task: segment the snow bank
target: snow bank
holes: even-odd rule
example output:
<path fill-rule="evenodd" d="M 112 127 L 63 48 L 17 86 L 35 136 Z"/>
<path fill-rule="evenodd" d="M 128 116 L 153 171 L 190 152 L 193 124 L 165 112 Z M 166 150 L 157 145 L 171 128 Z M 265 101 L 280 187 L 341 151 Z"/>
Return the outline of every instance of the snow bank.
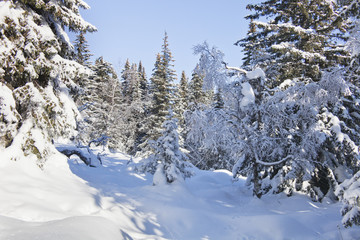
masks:
<path fill-rule="evenodd" d="M 126 234 L 120 231 L 113 222 L 110 221 L 105 218 L 97 217 L 86 217 L 82 216 L 76 217 L 72 217 L 60 220 L 52 221 L 44 223 L 31 223 L 0 216 L 0 239 L 22 240 L 27 239 L 47 240 L 54 239 L 77 239 L 96 240 L 103 239 L 110 240 L 127 239 Z"/>
<path fill-rule="evenodd" d="M 90 188 L 86 185 L 85 181 L 72 174 L 68 165 L 66 157 L 59 153 L 53 155 L 47 162 L 46 168 L 42 170 L 32 161 L 25 158 L 20 159 L 17 161 L 10 161 L 2 156 L 0 160 L 0 177 L 0 215 L 25 221 L 37 222 L 57 220 L 72 216 L 77 216 L 86 215 L 97 212 L 100 209 L 94 197 L 97 193 L 95 189 Z"/>

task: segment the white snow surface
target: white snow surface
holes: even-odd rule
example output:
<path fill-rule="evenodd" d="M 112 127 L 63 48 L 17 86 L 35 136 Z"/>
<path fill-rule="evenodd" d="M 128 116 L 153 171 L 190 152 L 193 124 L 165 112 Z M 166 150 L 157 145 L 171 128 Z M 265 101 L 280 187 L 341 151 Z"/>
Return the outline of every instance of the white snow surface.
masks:
<path fill-rule="evenodd" d="M 301 195 L 296 195 L 290 198 L 283 195 L 266 195 L 261 199 L 254 198 L 246 186 L 244 180 L 233 182 L 231 173 L 225 170 L 207 171 L 193 170 L 195 174 L 192 178 L 170 184 L 152 185 L 152 175 L 136 173 L 131 169 L 128 156 L 118 153 L 107 152 L 107 156 L 103 158 L 103 166 L 96 168 L 87 167 L 77 158 L 68 159 L 59 153 L 49 160 L 42 171 L 33 161 L 25 159 L 13 161 L 0 156 L 0 240 L 21 240 L 25 239 L 62 240 L 85 239 L 89 240 L 150 239 L 265 239 L 269 240 L 274 239 L 357 239 L 360 235 L 360 227 L 345 229 L 341 226 L 340 203 L 316 203 Z"/>

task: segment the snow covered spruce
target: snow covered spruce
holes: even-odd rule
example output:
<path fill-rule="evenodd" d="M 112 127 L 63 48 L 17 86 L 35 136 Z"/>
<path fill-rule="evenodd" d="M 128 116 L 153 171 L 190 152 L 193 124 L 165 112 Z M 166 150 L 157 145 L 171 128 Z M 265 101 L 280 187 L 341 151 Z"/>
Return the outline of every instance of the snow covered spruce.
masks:
<path fill-rule="evenodd" d="M 0 147 L 2 156 L 8 159 L 18 160 L 20 158 L 27 158 L 34 159 L 41 168 L 47 159 L 56 151 L 50 140 L 61 138 L 67 139 L 75 135 L 76 121 L 80 116 L 76 106 L 73 101 L 71 94 L 77 91 L 78 87 L 74 80 L 79 79 L 80 75 L 88 73 L 87 69 L 71 59 L 73 48 L 65 31 L 64 26 L 73 31 L 96 31 L 95 27 L 83 20 L 79 13 L 79 7 L 88 8 L 87 4 L 82 1 L 9 1 L 0 1 L 0 64 L 1 94 L 1 117 Z"/>
<path fill-rule="evenodd" d="M 149 172 L 154 174 L 153 181 L 153 185 L 162 185 L 166 183 L 171 183 L 175 181 L 181 181 L 189 177 L 193 174 L 191 170 L 192 166 L 188 161 L 186 154 L 181 151 L 179 143 L 179 138 L 177 130 L 177 119 L 173 119 L 172 114 L 166 117 L 169 118 L 162 124 L 163 130 L 160 137 L 155 141 L 150 142 L 152 148 L 154 153 L 147 158 L 146 160 L 135 165 L 135 169 L 142 172 Z"/>

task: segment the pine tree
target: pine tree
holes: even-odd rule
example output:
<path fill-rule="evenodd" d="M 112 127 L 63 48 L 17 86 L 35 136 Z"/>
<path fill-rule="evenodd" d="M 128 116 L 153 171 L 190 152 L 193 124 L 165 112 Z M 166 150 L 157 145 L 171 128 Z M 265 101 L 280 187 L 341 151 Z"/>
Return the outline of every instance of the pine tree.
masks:
<path fill-rule="evenodd" d="M 83 31 L 79 31 L 81 32 L 77 35 L 74 46 L 75 48 L 75 60 L 80 64 L 86 66 L 90 66 L 90 61 L 89 61 L 92 55 L 90 52 L 90 50 L 88 48 L 89 46 L 85 37 L 85 33 Z"/>
<path fill-rule="evenodd" d="M 153 74 L 150 80 L 150 90 L 152 98 L 151 117 L 150 122 L 150 131 L 149 135 L 150 139 L 157 139 L 161 131 L 161 127 L 166 117 L 169 113 L 171 106 L 173 98 L 173 83 L 175 79 L 175 72 L 172 68 L 173 66 L 172 62 L 174 61 L 172 57 L 171 51 L 169 50 L 168 37 L 166 32 L 165 34 L 164 41 L 162 46 L 162 50 L 161 54 L 158 54 L 157 57 Z"/>
<path fill-rule="evenodd" d="M 75 136 L 76 120 L 79 114 L 70 94 L 77 91 L 79 87 L 72 81 L 82 73 L 86 73 L 87 69 L 71 59 L 74 53 L 65 31 L 65 26 L 74 32 L 84 31 L 93 32 L 97 29 L 82 19 L 79 13 L 79 8 L 89 8 L 84 1 L 56 1 L 48 2 L 40 1 L 0 1 L 0 7 L 2 11 L 2 17 L 0 21 L 0 78 L 3 79 L 1 84 L 2 92 L 9 92 L 8 98 L 1 98 L 0 115 L 4 114 L 4 109 L 9 109 L 10 114 L 0 120 L 0 126 L 7 126 L 0 131 L 0 149 L 7 152 L 0 155 L 9 157 L 15 160 L 21 158 L 34 159 L 40 167 L 43 167 L 47 159 L 57 152 L 51 142 L 52 138 L 55 142 L 59 137 L 68 138 Z"/>
<path fill-rule="evenodd" d="M 178 89 L 178 95 L 177 106 L 175 110 L 176 113 L 176 117 L 179 121 L 179 125 L 181 129 L 182 128 L 184 127 L 184 114 L 187 109 L 188 109 L 189 101 L 189 100 L 188 80 L 185 73 L 183 70 L 181 77 L 180 82 Z"/>
<path fill-rule="evenodd" d="M 128 58 L 124 66 L 124 68 L 121 73 L 121 77 L 122 93 L 124 97 L 124 99 L 129 99 L 129 95 L 131 95 L 130 93 L 131 89 L 130 85 L 130 81 L 131 73 L 130 75 L 131 67 L 129 60 Z"/>
<path fill-rule="evenodd" d="M 122 148 L 121 150 L 129 154 L 134 155 L 138 154 L 142 149 L 148 129 L 147 128 L 149 105 L 150 100 L 149 97 L 149 91 L 144 68 L 140 62 L 138 66 L 127 61 L 122 72 L 122 98 L 121 113 L 119 113 L 119 121 L 117 124 L 120 128 L 121 135 L 118 140 L 122 143 Z"/>
<path fill-rule="evenodd" d="M 180 150 L 179 145 L 179 136 L 178 136 L 176 120 L 172 116 L 168 116 L 168 118 L 163 124 L 163 130 L 160 137 L 157 140 L 154 145 L 154 154 L 152 157 L 153 162 L 157 163 L 156 171 L 154 175 L 154 179 L 153 181 L 154 185 L 158 185 L 162 183 L 171 183 L 177 180 L 184 179 L 191 176 L 191 172 L 186 168 L 190 166 L 186 162 L 188 157 Z"/>
<path fill-rule="evenodd" d="M 203 90 L 203 78 L 202 76 L 198 74 L 196 70 L 195 69 L 192 75 L 192 78 L 189 84 L 189 102 L 195 106 L 193 107 L 200 107 L 201 104 L 205 104 L 206 102 L 206 94 Z"/>
<path fill-rule="evenodd" d="M 214 96 L 213 105 L 215 109 L 223 109 L 225 104 L 223 99 L 222 92 L 221 88 L 217 90 Z"/>
<path fill-rule="evenodd" d="M 247 8 L 256 12 L 246 18 L 252 20 L 251 27 L 248 37 L 238 42 L 248 52 L 247 63 L 262 67 L 271 81 L 272 86 L 278 85 L 283 81 L 287 79 L 301 78 L 305 79 L 309 78 L 315 81 L 319 81 L 321 77 L 321 72 L 327 68 L 341 64 L 346 64 L 347 58 L 346 54 L 336 43 L 343 36 L 338 32 L 345 31 L 345 26 L 339 15 L 335 1 L 324 1 L 320 0 L 312 1 L 269 0 L 258 4 L 249 4 Z M 268 23 L 254 21 L 261 17 L 267 17 L 271 19 Z M 265 53 L 259 56 L 258 52 Z"/>
<path fill-rule="evenodd" d="M 95 61 L 95 65 L 91 67 L 94 73 L 94 74 L 85 80 L 85 93 L 82 99 L 82 103 L 89 106 L 82 112 L 89 126 L 88 133 L 87 142 L 104 136 L 109 138 L 108 146 L 114 149 L 119 148 L 119 139 L 121 136 L 118 123 L 120 115 L 122 97 L 120 83 L 114 70 L 111 64 L 104 60 L 102 56 Z"/>
<path fill-rule="evenodd" d="M 138 70 L 140 85 L 141 97 L 144 101 L 148 95 L 148 84 L 145 69 L 142 65 L 142 64 L 141 60 L 139 63 Z"/>

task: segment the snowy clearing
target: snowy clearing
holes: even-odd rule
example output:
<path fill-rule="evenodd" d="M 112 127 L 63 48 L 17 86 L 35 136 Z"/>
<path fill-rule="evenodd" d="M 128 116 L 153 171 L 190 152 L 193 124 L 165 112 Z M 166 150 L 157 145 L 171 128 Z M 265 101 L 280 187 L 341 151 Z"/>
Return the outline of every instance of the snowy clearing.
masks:
<path fill-rule="evenodd" d="M 260 200 L 253 197 L 245 185 L 245 181 L 232 182 L 232 174 L 227 171 L 206 171 L 194 170 L 195 176 L 183 182 L 176 182 L 170 185 L 152 186 L 152 176 L 133 172 L 129 163 L 129 157 L 120 153 L 107 153 L 103 167 L 91 168 L 85 165 L 81 160 L 74 157 L 68 161 L 63 155 L 59 154 L 47 162 L 44 170 L 40 170 L 34 163 L 25 159 L 16 162 L 0 158 L 0 240 L 42 239 L 46 240 L 101 239 L 230 239 L 340 239 L 359 239 L 360 227 L 345 229 L 341 226 L 340 204 L 322 203 L 311 202 L 307 197 L 299 195 L 289 198 L 284 195 L 266 195 Z"/>

